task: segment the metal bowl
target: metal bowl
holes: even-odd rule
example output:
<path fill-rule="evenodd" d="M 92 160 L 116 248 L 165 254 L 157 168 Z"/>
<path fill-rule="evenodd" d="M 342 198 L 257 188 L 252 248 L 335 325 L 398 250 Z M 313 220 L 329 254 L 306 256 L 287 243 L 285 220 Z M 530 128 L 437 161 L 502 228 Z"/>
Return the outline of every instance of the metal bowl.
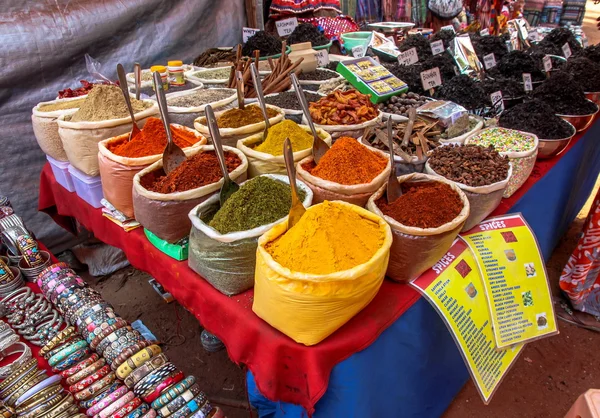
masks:
<path fill-rule="evenodd" d="M 572 134 L 566 138 L 558 139 L 544 139 L 538 138 L 539 142 L 537 159 L 547 159 L 552 158 L 558 155 L 564 151 L 569 144 L 571 140 L 574 136 L 576 132 L 575 127 L 571 123 L 567 122 L 572 128 Z"/>
<path fill-rule="evenodd" d="M 600 106 L 600 92 L 585 92 L 585 98 L 589 100 Z"/>
<path fill-rule="evenodd" d="M 594 113 L 586 115 L 566 115 L 556 114 L 564 120 L 572 124 L 575 128 L 578 133 L 586 129 L 592 122 L 599 109 L 597 104 L 593 104 L 596 106 L 596 110 Z M 593 103 L 591 100 L 587 100 L 589 101 Z"/>

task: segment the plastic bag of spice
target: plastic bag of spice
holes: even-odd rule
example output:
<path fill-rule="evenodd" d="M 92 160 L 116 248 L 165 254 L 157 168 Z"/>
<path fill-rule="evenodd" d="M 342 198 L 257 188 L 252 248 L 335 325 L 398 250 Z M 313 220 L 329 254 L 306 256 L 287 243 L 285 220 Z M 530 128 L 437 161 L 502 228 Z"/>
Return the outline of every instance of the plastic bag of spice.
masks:
<path fill-rule="evenodd" d="M 59 99 L 45 102 L 41 102 L 32 109 L 32 125 L 35 137 L 40 147 L 45 154 L 59 161 L 68 161 L 62 142 L 59 135 L 57 119 L 62 115 L 70 115 L 74 113 L 78 110 L 78 106 L 70 107 L 82 102 L 87 95 L 71 98 Z"/>
<path fill-rule="evenodd" d="M 260 144 L 264 139 L 264 133 L 262 132 L 237 141 L 237 148 L 243 152 L 246 156 L 249 164 L 248 173 L 248 177 L 251 178 L 264 174 L 286 174 L 286 168 L 283 155 L 276 156 L 266 153 L 254 150 L 254 147 Z M 312 154 L 312 147 L 299 151 L 293 153 L 294 162 L 297 162 Z M 317 134 L 330 146 L 332 142 L 331 135 L 321 129 L 317 129 Z M 312 135 L 309 127 L 304 125 L 298 125 L 303 129 Z"/>
<path fill-rule="evenodd" d="M 187 191 L 164 194 L 151 191 L 142 186 L 141 179 L 148 174 L 162 169 L 162 159 L 134 175 L 133 183 L 133 202 L 135 218 L 144 227 L 161 239 L 173 243 L 190 234 L 191 222 L 187 215 L 193 208 L 204 201 L 213 194 L 219 191 L 223 182 L 222 178 L 217 182 Z M 229 173 L 230 178 L 238 183 L 246 180 L 248 163 L 243 153 L 235 148 L 224 146 L 224 151 L 234 153 L 240 158 L 241 163 L 236 169 Z M 214 147 L 205 145 L 198 148 L 189 149 L 183 152 L 189 157 L 201 152 L 214 151 Z"/>
<path fill-rule="evenodd" d="M 364 132 L 365 128 L 375 126 L 381 122 L 383 113 L 379 112 L 378 116 L 371 120 L 364 122 L 360 124 L 348 125 L 321 125 L 315 123 L 315 127 L 319 128 L 324 130 L 330 134 L 334 140 L 338 138 L 343 136 L 347 136 L 357 138 L 361 136 Z M 306 119 L 303 115 L 302 120 L 302 124 L 308 124 Z"/>
<path fill-rule="evenodd" d="M 99 148 L 98 158 L 100 175 L 102 180 L 102 186 L 104 197 L 118 210 L 130 218 L 134 216 L 132 193 L 133 179 L 135 175 L 143 169 L 161 159 L 163 154 L 135 158 L 123 157 L 115 154 L 108 149 L 109 144 L 119 143 L 127 140 L 129 133 L 127 133 L 102 141 L 98 144 Z M 180 129 L 184 129 L 192 133 L 199 138 L 198 142 L 184 150 L 197 148 L 207 143 L 207 139 L 194 130 L 176 124 Z"/>
<path fill-rule="evenodd" d="M 254 278 L 258 240 L 260 236 L 272 228 L 275 224 L 288 219 L 286 217 L 275 222 L 249 230 L 224 234 L 220 233 L 205 222 L 213 216 L 219 208 L 219 195 L 215 194 L 191 210 L 188 216 L 192 223 L 192 228 L 189 243 L 189 266 L 222 293 L 229 295 L 240 293 L 254 286 Z M 309 187 L 297 180 L 297 188 L 305 192 L 304 206 L 309 207 L 312 203 L 312 193 Z M 288 176 L 266 174 L 265 176 L 289 184 Z"/>
<path fill-rule="evenodd" d="M 238 128 L 220 128 L 219 131 L 224 145 L 235 147 L 238 140 L 248 137 L 250 135 L 263 131 L 265 127 L 264 121 L 251 124 Z M 194 128 L 206 137 L 210 138 L 210 133 L 207 125 L 206 124 L 206 118 L 203 116 L 198 118 L 194 122 Z M 278 115 L 269 119 L 269 122 L 271 126 L 282 121 L 285 115 L 284 111 L 280 108 L 267 104 L 266 106 L 276 111 Z M 214 113 L 217 119 L 225 112 L 223 111 Z"/>
<path fill-rule="evenodd" d="M 206 106 L 210 104 L 213 109 L 221 111 L 231 108 L 234 103 L 238 99 L 235 90 L 231 89 L 232 95 L 228 98 L 205 104 L 200 106 L 188 107 L 175 106 L 169 105 L 168 108 L 169 115 L 172 123 L 175 123 L 189 127 L 194 129 L 194 121 L 198 118 L 204 115 L 204 110 Z M 169 99 L 190 95 L 195 93 L 195 91 L 184 91 L 170 94 Z M 206 89 L 203 91 L 208 91 L 212 89 Z"/>
<path fill-rule="evenodd" d="M 393 280 L 402 283 L 407 283 L 413 280 L 440 260 L 449 249 L 463 227 L 469 215 L 470 207 L 468 198 L 455 183 L 441 177 L 418 173 L 414 173 L 398 177 L 399 183 L 433 182 L 439 182 L 447 184 L 458 194 L 463 204 L 463 208 L 455 219 L 436 228 L 421 228 L 404 225 L 392 218 L 383 214 L 376 202 L 380 198 L 385 195 L 387 182 L 368 200 L 367 209 L 385 219 L 391 227 L 393 237 L 393 241 L 390 251 L 390 259 L 386 275 Z"/>
<path fill-rule="evenodd" d="M 98 155 L 98 144 L 100 141 L 130 132 L 131 128 L 131 121 L 130 117 L 108 120 L 93 122 L 71 122 L 68 120 L 70 115 L 63 115 L 58 118 L 59 134 L 64 148 L 69 161 L 73 166 L 87 175 L 92 176 L 99 176 Z M 152 104 L 152 106 L 136 114 L 135 117 L 139 127 L 142 128 L 148 118 L 158 114 L 158 106 L 156 102 L 148 100 L 143 100 Z"/>

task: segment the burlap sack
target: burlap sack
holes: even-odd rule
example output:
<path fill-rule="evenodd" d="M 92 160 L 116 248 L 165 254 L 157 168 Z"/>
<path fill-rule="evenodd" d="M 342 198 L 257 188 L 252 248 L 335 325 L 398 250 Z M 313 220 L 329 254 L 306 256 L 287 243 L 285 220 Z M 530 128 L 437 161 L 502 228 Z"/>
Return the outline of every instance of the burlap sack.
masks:
<path fill-rule="evenodd" d="M 223 183 L 223 179 L 211 184 L 187 191 L 167 194 L 158 193 L 147 190 L 141 184 L 141 178 L 147 174 L 163 168 L 161 159 L 135 175 L 133 181 L 133 203 L 135 219 L 147 229 L 163 240 L 173 243 L 185 237 L 190 233 L 191 223 L 187 215 L 191 209 L 204 201 L 213 194 L 219 192 Z M 231 179 L 239 183 L 246 180 L 248 163 L 243 153 L 235 148 L 224 146 L 224 151 L 229 151 L 237 154 L 243 163 L 229 174 Z M 214 150 L 213 146 L 204 145 L 198 148 L 189 149 L 185 152 L 188 157 L 197 153 Z"/>
<path fill-rule="evenodd" d="M 385 219 L 391 227 L 393 237 L 393 241 L 390 252 L 390 259 L 386 275 L 393 280 L 402 283 L 409 283 L 440 260 L 452 245 L 466 221 L 470 211 L 469 200 L 456 184 L 444 178 L 418 173 L 414 173 L 398 177 L 399 183 L 410 182 L 441 182 L 449 185 L 460 197 L 464 205 L 462 211 L 454 220 L 439 227 L 426 229 L 406 226 L 383 214 L 375 202 L 386 193 L 387 182 L 368 200 L 367 209 Z"/>

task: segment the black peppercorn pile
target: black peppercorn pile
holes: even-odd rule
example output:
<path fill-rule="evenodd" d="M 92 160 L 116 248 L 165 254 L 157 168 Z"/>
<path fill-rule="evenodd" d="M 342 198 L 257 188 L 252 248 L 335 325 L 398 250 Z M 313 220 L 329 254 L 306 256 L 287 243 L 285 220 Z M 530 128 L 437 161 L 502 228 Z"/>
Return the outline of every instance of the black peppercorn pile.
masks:
<path fill-rule="evenodd" d="M 554 71 L 550 77 L 534 90 L 533 96 L 545 103 L 553 109 L 556 114 L 565 115 L 588 115 L 597 111 L 598 107 L 593 103 L 587 100 L 582 90 L 570 74 L 562 71 Z"/>
<path fill-rule="evenodd" d="M 424 60 L 424 59 L 433 55 L 431 49 L 430 43 L 421 33 L 416 35 L 409 35 L 397 48 L 402 52 L 406 51 L 412 48 L 416 48 L 419 61 Z"/>
<path fill-rule="evenodd" d="M 430 38 L 430 42 L 434 42 L 440 40 L 442 40 L 443 44 L 446 49 L 452 44 L 452 42 L 456 36 L 455 32 L 451 30 L 445 29 L 437 32 Z"/>
<path fill-rule="evenodd" d="M 243 55 L 246 56 L 252 57 L 255 50 L 260 50 L 260 57 L 275 55 L 281 53 L 282 43 L 279 39 L 264 31 L 259 31 L 251 37 L 248 40 L 244 45 L 242 51 Z"/>
<path fill-rule="evenodd" d="M 502 57 L 502 58 L 492 70 L 487 73 L 496 78 L 499 74 L 503 76 L 514 79 L 518 81 L 522 81 L 522 73 L 530 73 L 533 81 L 542 81 L 545 79 L 545 75 L 542 70 L 537 66 L 535 59 L 522 51 L 516 50 L 508 53 Z"/>
<path fill-rule="evenodd" d="M 488 147 L 484 147 L 477 145 L 451 145 L 439 147 L 434 150 L 429 158 L 428 163 L 433 170 L 438 174 L 450 180 L 474 187 L 485 186 L 505 180 L 508 176 L 509 166 L 508 158 L 502 157 L 492 146 Z"/>
<path fill-rule="evenodd" d="M 448 82 L 439 87 L 434 96 L 437 98 L 452 101 L 464 107 L 468 110 L 482 109 L 491 106 L 491 99 L 483 90 L 480 82 L 475 81 L 467 75 L 460 75 L 455 77 Z"/>
<path fill-rule="evenodd" d="M 600 63 L 600 44 L 595 44 L 597 45 L 592 45 L 586 48 L 585 48 L 578 52 L 573 54 L 574 57 L 584 57 L 589 59 L 597 63 Z"/>
<path fill-rule="evenodd" d="M 540 46 L 553 45 L 562 48 L 563 45 L 568 42 L 572 53 L 576 53 L 582 49 L 582 47 L 575 37 L 572 31 L 566 28 L 555 28 L 540 41 Z"/>
<path fill-rule="evenodd" d="M 502 57 L 508 53 L 505 42 L 506 41 L 504 37 L 494 36 L 481 36 L 478 34 L 474 35 L 471 35 L 471 40 L 476 53 L 481 62 L 483 62 L 486 55 L 493 53 L 495 58 L 497 62 L 502 59 Z"/>
<path fill-rule="evenodd" d="M 418 63 L 411 65 L 401 65 L 398 63 L 393 64 L 384 64 L 384 68 L 385 67 L 394 75 L 398 78 L 406 83 L 409 87 L 409 91 L 421 94 L 425 93 L 422 87 L 422 83 L 421 81 L 420 74 L 424 69 L 422 64 Z M 441 80 L 445 81 L 444 79 Z"/>
<path fill-rule="evenodd" d="M 516 98 L 523 97 L 525 93 L 523 85 L 515 80 L 501 77 L 496 79 L 487 79 L 481 82 L 481 85 L 486 94 L 489 96 L 494 92 L 501 91 L 504 98 Z"/>
<path fill-rule="evenodd" d="M 288 39 L 288 44 L 296 44 L 306 42 L 311 42 L 312 46 L 320 46 L 325 45 L 329 43 L 329 39 L 322 34 L 316 27 L 309 23 L 303 23 L 298 25 L 290 35 Z"/>
<path fill-rule="evenodd" d="M 574 80 L 584 92 L 600 92 L 600 65 L 584 57 L 579 57 L 569 59 L 564 70 L 566 72 L 572 76 Z"/>
<path fill-rule="evenodd" d="M 503 112 L 499 119 L 498 125 L 505 128 L 514 129 L 531 133 L 537 136 L 541 139 L 562 139 L 571 136 L 574 132 L 573 127 L 566 122 L 561 118 L 555 115 L 553 109 L 546 104 L 538 100 L 534 99 L 517 105 Z"/>

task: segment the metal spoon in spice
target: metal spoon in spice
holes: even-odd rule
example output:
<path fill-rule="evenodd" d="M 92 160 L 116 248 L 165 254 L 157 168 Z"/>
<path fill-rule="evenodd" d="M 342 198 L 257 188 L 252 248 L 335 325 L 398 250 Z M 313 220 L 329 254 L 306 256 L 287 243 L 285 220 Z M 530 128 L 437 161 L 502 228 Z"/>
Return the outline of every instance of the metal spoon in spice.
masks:
<path fill-rule="evenodd" d="M 299 221 L 306 211 L 306 210 L 298 196 L 296 184 L 296 172 L 294 164 L 293 153 L 291 143 L 289 138 L 286 138 L 283 149 L 283 153 L 291 189 L 291 207 L 288 219 L 288 230 L 294 226 Z"/>
<path fill-rule="evenodd" d="M 243 76 L 241 71 L 235 71 L 236 86 L 238 103 L 238 107 L 241 111 L 245 109 L 245 102 L 244 104 L 245 96 L 245 89 L 243 80 Z"/>
<path fill-rule="evenodd" d="M 292 72 L 290 76 L 295 91 L 305 117 L 313 135 L 313 144 L 312 153 L 315 164 L 318 164 L 320 160 L 329 149 L 329 147 L 326 142 L 321 139 L 318 135 L 310 114 L 308 104 L 302 88 L 295 73 Z"/>
<path fill-rule="evenodd" d="M 140 100 L 141 88 L 142 70 L 141 65 L 140 63 L 136 62 L 134 65 L 135 88 L 135 95 L 137 100 Z"/>
<path fill-rule="evenodd" d="M 270 124 L 266 106 L 263 92 L 262 85 L 258 71 L 254 63 L 251 63 L 250 66 L 251 70 L 251 74 L 254 86 L 257 94 L 258 102 L 264 118 L 265 122 L 265 128 L 263 133 L 263 137 L 266 138 L 270 128 Z"/>
<path fill-rule="evenodd" d="M 141 132 L 141 131 L 136 122 L 128 90 L 128 86 L 125 72 L 123 66 L 119 63 L 117 66 L 117 72 L 119 80 L 120 87 L 125 99 L 126 105 L 130 114 L 131 119 L 132 123 L 132 129 L 129 134 L 128 141 L 132 141 L 130 140 Z"/>
<path fill-rule="evenodd" d="M 205 113 L 210 133 L 214 146 L 216 155 L 217 155 L 223 176 L 223 184 L 221 188 L 219 198 L 221 208 L 228 198 L 239 189 L 239 185 L 233 181 L 231 179 L 228 172 L 223 149 L 219 130 L 214 112 L 211 106 L 207 105 L 205 109 Z"/>
<path fill-rule="evenodd" d="M 388 180 L 386 193 L 387 199 L 388 204 L 390 204 L 399 198 L 402 194 L 402 189 L 400 184 L 397 179 L 395 167 L 394 154 L 393 149 L 394 151 L 393 127 L 392 126 L 393 122 L 391 117 L 387 119 L 387 130 L 390 154 L 390 159 L 391 169 Z"/>
<path fill-rule="evenodd" d="M 153 77 L 155 91 L 161 117 L 166 132 L 167 140 L 167 144 L 163 153 L 162 162 L 163 160 L 163 169 L 167 175 L 168 174 L 177 168 L 182 163 L 186 160 L 186 156 L 182 149 L 177 145 L 173 141 L 168 112 L 168 108 L 162 82 L 161 77 L 159 72 L 154 72 Z"/>

